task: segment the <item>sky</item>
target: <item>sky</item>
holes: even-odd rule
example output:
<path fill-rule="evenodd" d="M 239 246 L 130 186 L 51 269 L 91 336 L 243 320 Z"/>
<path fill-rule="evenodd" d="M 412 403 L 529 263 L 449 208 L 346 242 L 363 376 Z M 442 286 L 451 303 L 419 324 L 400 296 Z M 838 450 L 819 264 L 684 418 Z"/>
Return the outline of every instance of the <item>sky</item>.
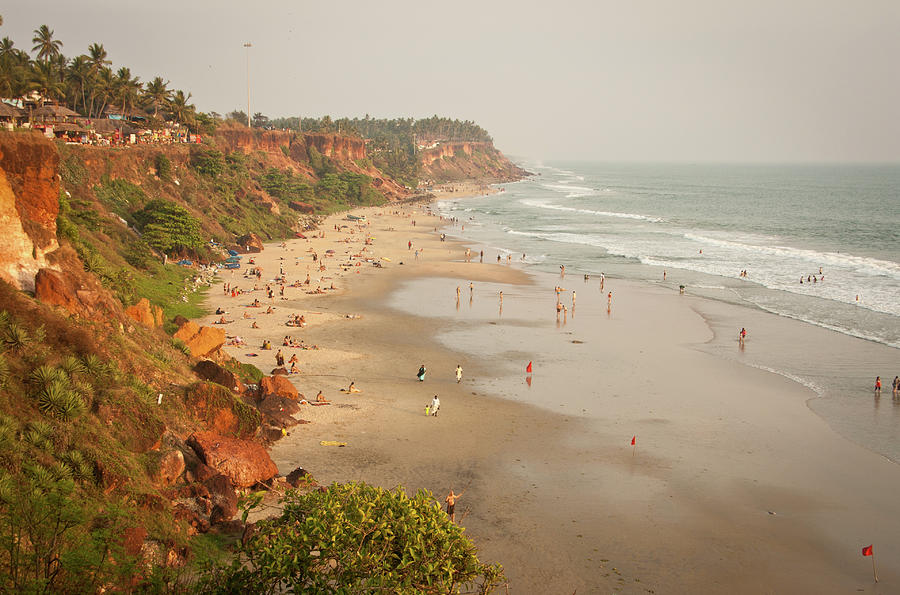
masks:
<path fill-rule="evenodd" d="M 199 111 L 247 110 L 247 61 L 249 57 L 251 110 L 270 116 L 427 117 L 435 114 L 475 121 L 490 132 L 497 147 L 509 155 L 547 160 L 702 162 L 900 162 L 900 2 L 896 0 L 782 0 L 778 1 L 686 0 L 555 1 L 497 0 L 430 2 L 419 0 L 346 1 L 262 0 L 255 2 L 173 0 L 11 0 L 0 6 L 0 36 L 9 36 L 19 48 L 31 50 L 33 30 L 48 24 L 70 58 L 86 51 L 89 43 L 103 43 L 115 68 L 126 65 L 144 82 L 158 75 L 190 93 Z"/>

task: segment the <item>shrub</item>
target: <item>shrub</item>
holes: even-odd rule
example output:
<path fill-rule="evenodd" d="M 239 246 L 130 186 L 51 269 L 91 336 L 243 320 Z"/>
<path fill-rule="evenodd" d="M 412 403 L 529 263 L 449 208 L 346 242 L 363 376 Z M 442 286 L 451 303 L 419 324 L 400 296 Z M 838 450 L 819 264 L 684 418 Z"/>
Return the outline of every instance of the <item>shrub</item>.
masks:
<path fill-rule="evenodd" d="M 4 326 L 2 338 L 2 344 L 5 349 L 15 352 L 21 351 L 31 343 L 31 339 L 26 329 L 14 321 L 10 321 Z"/>
<path fill-rule="evenodd" d="M 4 389 L 9 381 L 10 375 L 10 371 L 9 364 L 4 356 L 0 353 L 0 390 Z"/>
<path fill-rule="evenodd" d="M 159 153 L 156 157 L 156 168 L 157 176 L 161 179 L 167 181 L 171 179 L 172 169 L 172 164 L 168 157 L 164 153 Z"/>
<path fill-rule="evenodd" d="M 86 408 L 83 398 L 69 386 L 68 381 L 54 380 L 37 393 L 38 408 L 43 412 L 64 421 L 69 421 L 81 415 Z"/>
<path fill-rule="evenodd" d="M 183 207 L 172 202 L 160 199 L 155 199 L 149 203 L 141 210 L 133 214 L 143 235 L 143 240 L 151 246 L 163 252 L 168 252 L 179 249 L 192 249 L 199 248 L 204 243 L 200 233 L 200 222 L 195 218 Z"/>
<path fill-rule="evenodd" d="M 295 592 L 340 593 L 380 592 L 457 593 L 462 587 L 482 593 L 490 592 L 503 580 L 502 567 L 479 562 L 474 544 L 465 536 L 463 528 L 450 521 L 428 491 L 420 490 L 410 499 L 400 487 L 391 491 L 361 483 L 333 484 L 323 491 L 313 491 L 303 495 L 290 490 L 282 501 L 283 511 L 280 517 L 259 521 L 255 534 L 245 542 L 231 566 L 207 572 L 200 588 L 206 592 Z"/>
<path fill-rule="evenodd" d="M 71 377 L 77 374 L 82 374 L 86 372 L 86 369 L 82 361 L 73 355 L 68 355 L 59 363 L 59 369 L 61 370 L 70 377 Z"/>
<path fill-rule="evenodd" d="M 212 149 L 203 151 L 199 151 L 192 156 L 192 163 L 199 173 L 214 178 L 220 176 L 225 170 L 225 162 L 223 154 L 219 151 Z"/>
<path fill-rule="evenodd" d="M 37 420 L 29 423 L 27 428 L 23 434 L 23 438 L 25 442 L 38 449 L 48 451 L 52 449 L 53 444 L 52 440 L 53 432 L 53 428 L 51 424 L 43 420 Z"/>
<path fill-rule="evenodd" d="M 104 175 L 100 185 L 94 188 L 95 194 L 97 198 L 113 207 L 113 210 L 120 215 L 126 214 L 129 210 L 140 207 L 147 202 L 147 195 L 140 187 L 124 179 L 112 179 Z"/>
<path fill-rule="evenodd" d="M 66 374 L 62 369 L 53 367 L 48 365 L 42 365 L 32 370 L 28 378 L 29 383 L 35 386 L 37 391 L 43 390 L 55 382 L 67 382 L 68 378 Z"/>

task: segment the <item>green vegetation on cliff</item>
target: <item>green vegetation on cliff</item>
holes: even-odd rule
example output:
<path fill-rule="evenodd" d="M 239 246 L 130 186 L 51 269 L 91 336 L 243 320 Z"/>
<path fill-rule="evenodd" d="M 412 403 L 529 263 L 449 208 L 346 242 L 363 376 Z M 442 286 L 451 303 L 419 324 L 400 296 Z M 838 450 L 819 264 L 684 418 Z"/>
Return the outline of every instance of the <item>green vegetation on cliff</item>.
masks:
<path fill-rule="evenodd" d="M 302 493 L 290 490 L 281 502 L 282 515 L 257 522 L 254 533 L 238 548 L 238 555 L 231 564 L 217 567 L 207 574 L 201 584 L 201 593 L 269 593 L 285 591 L 300 593 L 456 593 L 465 586 L 467 592 L 488 593 L 503 581 L 501 566 L 479 562 L 474 545 L 460 526 L 451 521 L 428 491 L 420 490 L 410 498 L 401 487 L 391 491 L 361 483 L 331 484 L 327 489 Z"/>

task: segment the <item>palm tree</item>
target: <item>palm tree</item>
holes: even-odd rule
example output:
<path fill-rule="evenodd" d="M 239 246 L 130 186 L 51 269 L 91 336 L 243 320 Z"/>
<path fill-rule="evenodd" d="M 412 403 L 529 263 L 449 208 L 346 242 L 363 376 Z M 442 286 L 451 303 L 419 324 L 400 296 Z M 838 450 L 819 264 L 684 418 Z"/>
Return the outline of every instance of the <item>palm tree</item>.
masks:
<path fill-rule="evenodd" d="M 121 102 L 122 115 L 127 118 L 131 110 L 138 101 L 142 87 L 138 77 L 131 77 L 130 69 L 126 67 L 122 67 L 116 72 L 115 87 L 117 99 Z"/>
<path fill-rule="evenodd" d="M 34 30 L 35 37 L 31 40 L 35 44 L 32 50 L 37 52 L 37 59 L 40 61 L 45 61 L 56 57 L 60 52 L 60 48 L 64 45 L 61 41 L 53 39 L 54 31 L 49 29 L 46 25 L 42 25 L 39 29 Z"/>
<path fill-rule="evenodd" d="M 182 124 L 189 125 L 194 121 L 195 106 L 188 103 L 192 95 L 189 92 L 186 96 L 182 90 L 177 90 L 172 97 L 170 104 L 171 113 L 175 120 Z"/>
<path fill-rule="evenodd" d="M 92 91 L 91 107 L 92 108 L 95 95 L 101 102 L 96 115 L 101 115 L 113 94 L 115 85 L 115 77 L 110 68 L 104 66 L 100 68 L 97 75 L 94 80 L 94 87 Z"/>
<path fill-rule="evenodd" d="M 173 92 L 167 88 L 169 81 L 163 81 L 161 77 L 157 76 L 147 84 L 144 90 L 144 96 L 153 107 L 153 116 L 157 118 L 159 105 L 167 106 Z"/>
<path fill-rule="evenodd" d="M 95 97 L 98 95 L 97 85 L 101 69 L 112 63 L 107 57 L 107 53 L 102 44 L 94 43 L 88 47 L 88 63 L 91 69 L 91 80 L 92 84 L 90 105 L 88 111 L 88 116 L 92 118 Z"/>
<path fill-rule="evenodd" d="M 0 42 L 0 59 L 4 59 L 8 57 L 8 56 L 12 56 L 15 51 L 14 46 L 14 42 L 8 37 L 4 37 Z"/>
<path fill-rule="evenodd" d="M 34 62 L 31 80 L 35 89 L 40 91 L 42 104 L 45 98 L 58 98 L 61 94 L 63 90 L 63 85 L 56 67 L 52 62 L 46 61 Z"/>
<path fill-rule="evenodd" d="M 72 60 L 66 72 L 66 78 L 70 85 L 70 92 L 66 94 L 73 99 L 72 104 L 77 110 L 79 94 L 81 101 L 82 109 L 86 111 L 86 88 L 89 84 L 91 79 L 91 68 L 87 56 L 81 55 Z"/>

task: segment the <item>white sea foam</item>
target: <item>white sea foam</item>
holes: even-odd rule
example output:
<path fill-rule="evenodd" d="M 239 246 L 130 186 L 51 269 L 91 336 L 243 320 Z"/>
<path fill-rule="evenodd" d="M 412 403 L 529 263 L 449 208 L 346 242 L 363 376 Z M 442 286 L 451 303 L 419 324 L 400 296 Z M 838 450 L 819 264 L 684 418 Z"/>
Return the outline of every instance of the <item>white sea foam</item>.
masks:
<path fill-rule="evenodd" d="M 708 245 L 723 247 L 738 250 L 765 254 L 780 258 L 794 258 L 807 261 L 815 267 L 844 267 L 864 273 L 878 275 L 886 275 L 900 282 L 900 263 L 840 253 L 828 252 L 823 252 L 786 246 L 770 246 L 731 241 L 690 232 L 684 234 L 684 238 Z"/>
<path fill-rule="evenodd" d="M 803 386 L 820 396 L 824 393 L 824 389 L 808 379 L 803 378 L 794 374 L 773 368 L 764 365 L 752 364 L 752 363 L 748 366 L 779 375 Z"/>
<path fill-rule="evenodd" d="M 534 207 L 539 208 L 569 212 L 574 212 L 599 216 L 646 221 L 655 223 L 663 221 L 662 219 L 645 215 L 630 213 L 603 211 L 570 207 L 533 200 L 526 199 L 519 202 L 522 204 Z"/>

